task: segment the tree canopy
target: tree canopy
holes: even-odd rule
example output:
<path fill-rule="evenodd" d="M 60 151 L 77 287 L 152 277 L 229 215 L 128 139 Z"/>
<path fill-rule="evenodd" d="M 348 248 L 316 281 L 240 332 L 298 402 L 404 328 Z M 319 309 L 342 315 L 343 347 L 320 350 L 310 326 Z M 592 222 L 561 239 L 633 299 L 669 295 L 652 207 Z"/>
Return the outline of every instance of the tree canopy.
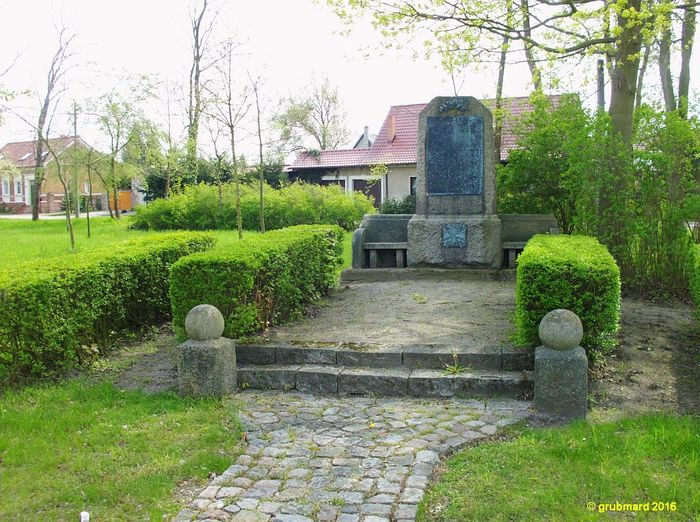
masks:
<path fill-rule="evenodd" d="M 346 115 L 343 109 L 338 93 L 338 88 L 332 85 L 326 76 L 308 85 L 305 93 L 297 97 L 290 97 L 284 100 L 280 111 L 276 119 L 276 123 L 280 131 L 282 140 L 293 149 L 301 149 L 309 139 L 321 150 L 334 149 L 349 139 L 349 131 L 346 121 Z"/>

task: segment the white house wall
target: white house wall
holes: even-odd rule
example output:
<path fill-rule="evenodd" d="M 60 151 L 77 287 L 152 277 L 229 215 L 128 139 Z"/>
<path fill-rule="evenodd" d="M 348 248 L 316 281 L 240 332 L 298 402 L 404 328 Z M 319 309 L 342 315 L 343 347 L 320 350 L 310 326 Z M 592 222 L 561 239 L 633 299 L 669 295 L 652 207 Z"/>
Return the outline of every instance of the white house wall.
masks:
<path fill-rule="evenodd" d="M 415 164 L 410 166 L 397 166 L 389 167 L 389 171 L 387 177 L 387 187 L 386 189 L 387 199 L 401 200 L 410 194 L 410 177 L 415 177 L 417 176 Z"/>
<path fill-rule="evenodd" d="M 390 166 L 387 174 L 381 182 L 382 194 L 382 202 L 390 199 L 401 200 L 410 194 L 410 177 L 416 177 L 416 165 L 409 165 L 407 166 Z M 338 169 L 338 175 L 326 175 L 322 176 L 322 180 L 343 180 L 346 192 L 351 192 L 352 179 L 373 179 L 371 172 L 369 167 L 344 167 Z"/>

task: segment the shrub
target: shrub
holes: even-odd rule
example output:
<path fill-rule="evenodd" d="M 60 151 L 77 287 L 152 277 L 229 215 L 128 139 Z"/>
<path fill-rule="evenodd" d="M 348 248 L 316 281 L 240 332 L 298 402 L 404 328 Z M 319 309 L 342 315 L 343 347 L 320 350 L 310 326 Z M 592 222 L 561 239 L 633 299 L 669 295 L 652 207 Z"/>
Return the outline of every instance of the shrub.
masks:
<path fill-rule="evenodd" d="M 582 345 L 592 357 L 611 349 L 616 343 L 615 335 L 619 328 L 620 312 L 620 271 L 608 250 L 593 237 L 558 235 L 537 235 L 531 239 L 518 259 L 516 290 L 516 340 L 519 345 L 533 346 L 538 343 L 538 327 L 541 320 L 549 311 L 560 308 L 569 309 L 578 315 L 582 321 L 584 333 Z"/>
<path fill-rule="evenodd" d="M 114 338 L 138 327 L 161 322 L 169 317 L 168 279 L 170 265 L 180 257 L 213 247 L 214 240 L 209 235 L 179 232 L 123 242 L 113 247 L 54 259 L 31 262 L 4 272 L 0 278 L 0 379 L 18 379 L 47 376 L 75 366 L 110 343 Z"/>
<path fill-rule="evenodd" d="M 401 200 L 386 200 L 380 207 L 380 214 L 415 214 L 416 204 L 416 195 L 408 195 Z"/>
<path fill-rule="evenodd" d="M 303 183 L 294 183 L 278 189 L 265 186 L 265 223 L 268 231 L 301 224 L 326 224 L 337 225 L 347 230 L 356 228 L 364 214 L 375 212 L 370 198 L 360 193 L 348 194 L 338 185 L 323 186 Z M 235 184 L 229 183 L 222 186 L 222 197 L 219 201 L 218 187 L 203 184 L 186 187 L 183 193 L 138 207 L 133 222 L 135 228 L 156 230 L 175 229 L 207 230 L 212 229 L 232 229 L 236 227 Z M 241 209 L 243 228 L 257 231 L 259 224 L 259 188 L 256 184 L 241 185 Z"/>
<path fill-rule="evenodd" d="M 300 315 L 303 305 L 317 299 L 336 283 L 337 270 L 341 262 L 343 233 L 338 226 L 296 226 L 243 240 L 229 247 L 192 255 L 180 260 L 172 266 L 170 293 L 175 331 L 180 338 L 184 338 L 184 319 L 191 308 L 204 303 L 216 306 L 224 316 L 226 324 L 224 336 L 233 338 L 253 333 L 269 325 L 284 322 Z"/>
<path fill-rule="evenodd" d="M 695 244 L 691 250 L 690 258 L 691 257 L 689 281 L 690 291 L 691 295 L 696 306 L 696 314 L 700 319 L 700 244 Z"/>

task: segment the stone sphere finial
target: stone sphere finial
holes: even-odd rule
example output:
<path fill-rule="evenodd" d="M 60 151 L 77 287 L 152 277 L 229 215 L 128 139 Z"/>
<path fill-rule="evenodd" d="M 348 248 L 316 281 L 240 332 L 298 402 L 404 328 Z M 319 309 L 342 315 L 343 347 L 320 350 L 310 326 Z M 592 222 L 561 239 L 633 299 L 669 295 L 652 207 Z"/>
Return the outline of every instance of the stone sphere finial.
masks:
<path fill-rule="evenodd" d="M 222 313 L 214 306 L 207 304 L 202 304 L 196 306 L 189 311 L 185 320 L 185 329 L 189 338 L 195 340 L 202 341 L 219 339 L 224 331 L 224 319 Z"/>
<path fill-rule="evenodd" d="M 565 309 L 556 309 L 546 314 L 539 325 L 539 336 L 543 345 L 551 349 L 563 351 L 575 348 L 580 345 L 583 335 L 583 327 L 580 318 L 574 313 Z"/>

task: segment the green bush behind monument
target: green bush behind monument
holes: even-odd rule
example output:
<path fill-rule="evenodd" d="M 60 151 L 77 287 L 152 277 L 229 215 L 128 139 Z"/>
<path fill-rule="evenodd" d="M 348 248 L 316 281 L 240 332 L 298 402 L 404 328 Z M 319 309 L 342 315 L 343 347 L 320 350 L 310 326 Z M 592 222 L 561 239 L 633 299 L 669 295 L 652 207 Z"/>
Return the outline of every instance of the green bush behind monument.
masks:
<path fill-rule="evenodd" d="M 584 337 L 581 344 L 586 350 L 590 357 L 610 350 L 615 344 L 615 336 L 619 328 L 620 316 L 620 271 L 609 251 L 594 238 L 585 236 L 550 235 L 537 235 L 531 239 L 518 259 L 516 290 L 516 343 L 531 347 L 538 343 L 538 326 L 543 317 L 551 310 L 560 308 L 569 309 L 579 316 L 583 324 Z"/>
<path fill-rule="evenodd" d="M 90 358 L 120 335 L 146 325 L 159 324 L 170 317 L 168 291 L 169 268 L 180 257 L 211 248 L 215 242 L 211 236 L 201 233 L 177 232 L 128 241 L 112 247 L 53 259 L 38 260 L 5 270 L 0 275 L 0 381 L 48 376 L 73 367 Z"/>
<path fill-rule="evenodd" d="M 347 230 L 354 230 L 364 215 L 375 211 L 371 200 L 362 193 L 347 194 L 337 185 L 324 186 L 304 183 L 294 183 L 278 189 L 265 186 L 265 223 L 268 231 L 301 224 L 328 224 L 337 225 Z M 136 208 L 133 225 L 137 229 L 161 230 L 170 229 L 208 230 L 221 229 L 232 229 L 236 227 L 235 185 L 226 183 L 220 187 L 201 184 L 187 187 L 183 192 L 165 199 L 155 200 L 147 205 Z M 259 222 L 259 194 L 257 185 L 242 185 L 241 190 L 241 210 L 243 229 L 257 231 Z"/>
<path fill-rule="evenodd" d="M 299 316 L 305 304 L 316 300 L 336 284 L 338 269 L 342 260 L 343 232 L 339 226 L 299 225 L 243 240 L 228 248 L 191 255 L 178 261 L 172 266 L 170 291 L 174 327 L 179 338 L 184 338 L 184 322 L 187 312 L 194 306 L 205 303 L 218 307 L 225 319 L 224 336 L 234 338 L 253 333 L 269 325 L 280 323 Z"/>

